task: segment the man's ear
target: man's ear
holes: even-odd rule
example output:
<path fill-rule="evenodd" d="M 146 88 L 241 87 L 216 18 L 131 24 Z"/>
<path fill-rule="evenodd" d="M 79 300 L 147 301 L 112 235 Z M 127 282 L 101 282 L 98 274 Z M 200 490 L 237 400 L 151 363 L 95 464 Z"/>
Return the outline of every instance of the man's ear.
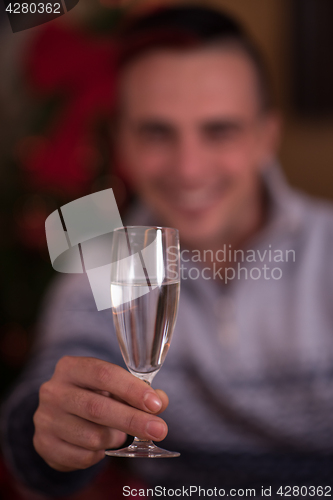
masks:
<path fill-rule="evenodd" d="M 261 138 L 262 147 L 261 154 L 262 155 L 261 162 L 262 165 L 265 166 L 271 163 L 276 157 L 280 146 L 282 123 L 282 117 L 279 112 L 274 110 L 267 113 L 265 115 L 262 119 Z"/>

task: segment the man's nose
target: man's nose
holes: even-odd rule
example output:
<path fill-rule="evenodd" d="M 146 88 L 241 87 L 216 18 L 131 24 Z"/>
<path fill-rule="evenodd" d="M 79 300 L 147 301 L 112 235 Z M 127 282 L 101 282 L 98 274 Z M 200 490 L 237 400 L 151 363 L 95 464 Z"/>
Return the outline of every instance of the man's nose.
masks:
<path fill-rule="evenodd" d="M 207 173 L 206 171 L 207 163 L 203 146 L 197 136 L 189 135 L 183 135 L 179 140 L 177 145 L 175 163 L 176 175 L 181 182 L 187 186 L 196 186 L 201 183 Z"/>

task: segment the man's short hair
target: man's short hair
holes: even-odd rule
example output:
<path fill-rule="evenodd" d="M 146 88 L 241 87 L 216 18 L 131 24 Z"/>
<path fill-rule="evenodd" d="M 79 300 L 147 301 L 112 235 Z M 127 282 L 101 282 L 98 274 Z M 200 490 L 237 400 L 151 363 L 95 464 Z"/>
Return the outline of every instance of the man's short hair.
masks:
<path fill-rule="evenodd" d="M 172 6 L 159 8 L 147 14 L 128 20 L 119 31 L 118 38 L 120 46 L 118 64 L 119 70 L 139 56 L 159 48 L 172 48 L 176 50 L 182 50 L 213 46 L 219 44 L 223 46 L 233 46 L 241 50 L 249 58 L 257 74 L 260 105 L 261 111 L 267 111 L 273 107 L 273 99 L 269 76 L 266 65 L 261 53 L 240 24 L 233 18 L 219 10 L 208 7 L 193 5 L 183 5 L 181 6 Z"/>

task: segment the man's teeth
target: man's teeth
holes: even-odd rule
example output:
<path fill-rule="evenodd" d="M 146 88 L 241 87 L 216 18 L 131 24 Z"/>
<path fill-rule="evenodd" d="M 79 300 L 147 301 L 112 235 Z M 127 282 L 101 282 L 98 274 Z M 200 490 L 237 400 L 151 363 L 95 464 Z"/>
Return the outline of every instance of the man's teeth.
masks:
<path fill-rule="evenodd" d="M 217 195 L 210 190 L 204 190 L 200 189 L 195 191 L 187 192 L 180 192 L 177 196 L 177 200 L 176 204 L 186 209 L 196 209 L 203 208 L 211 204 Z"/>

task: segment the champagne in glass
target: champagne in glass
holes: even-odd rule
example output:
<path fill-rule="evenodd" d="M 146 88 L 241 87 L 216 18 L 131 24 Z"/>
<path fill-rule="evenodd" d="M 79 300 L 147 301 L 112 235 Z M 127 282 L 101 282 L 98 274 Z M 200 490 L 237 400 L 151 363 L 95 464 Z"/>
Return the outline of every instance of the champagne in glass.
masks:
<path fill-rule="evenodd" d="M 131 373 L 149 384 L 161 368 L 169 348 L 177 314 L 180 287 L 179 264 L 179 242 L 178 231 L 172 228 L 133 226 L 118 229 L 114 232 L 112 250 L 111 295 L 113 317 L 118 340 L 123 357 L 128 368 Z M 158 457 L 174 457 L 180 454 L 176 452 L 171 452 L 157 447 L 152 441 L 139 439 L 135 437 L 133 442 L 129 447 L 118 450 L 107 450 L 106 454 L 110 456 L 145 457 L 153 458 Z"/>

